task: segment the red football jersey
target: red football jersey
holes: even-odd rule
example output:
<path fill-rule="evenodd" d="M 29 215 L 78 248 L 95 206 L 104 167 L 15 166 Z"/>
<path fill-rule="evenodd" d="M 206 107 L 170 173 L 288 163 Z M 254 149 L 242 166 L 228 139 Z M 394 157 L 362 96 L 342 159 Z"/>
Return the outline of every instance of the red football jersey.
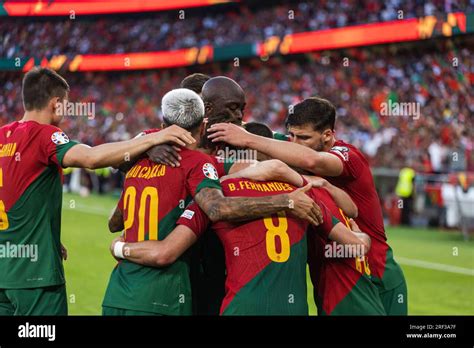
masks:
<path fill-rule="evenodd" d="M 65 283 L 61 257 L 60 240 L 62 196 L 62 160 L 67 151 L 77 143 L 70 140 L 62 130 L 51 125 L 41 124 L 35 121 L 20 122 L 11 123 L 0 128 L 0 245 L 23 245 L 36 246 L 38 250 L 38 259 L 33 263 L 27 258 L 0 257 L 0 288 L 30 288 L 50 286 Z"/>
<path fill-rule="evenodd" d="M 322 305 L 325 313 L 329 315 L 335 307 L 352 289 L 359 280 L 363 272 L 370 276 L 370 269 L 366 258 L 346 258 L 326 256 L 327 246 L 333 247 L 332 241 L 320 234 L 310 233 L 308 236 L 308 261 L 311 279 L 314 287 L 314 294 L 322 301 Z M 327 190 L 319 188 L 313 188 L 314 195 L 318 197 L 335 217 L 343 223 L 348 224 L 346 218 L 342 212 L 337 206 L 331 195 Z"/>
<path fill-rule="evenodd" d="M 368 256 L 372 273 L 375 276 L 381 279 L 384 273 L 386 256 L 388 248 L 384 227 L 383 218 L 379 197 L 376 191 L 369 165 L 366 159 L 360 151 L 355 147 L 342 141 L 338 140 L 330 151 L 341 159 L 343 166 L 343 173 L 337 177 L 326 177 L 333 184 L 347 192 L 357 206 L 359 211 L 358 217 L 355 220 L 361 230 L 369 235 L 373 241 Z"/>
<path fill-rule="evenodd" d="M 179 153 L 182 158 L 180 167 L 172 167 L 155 163 L 147 158 L 139 161 L 128 171 L 125 177 L 124 188 L 118 206 L 124 217 L 125 238 L 127 242 L 134 242 L 146 240 L 162 240 L 172 231 L 176 220 L 190 201 L 201 189 L 206 187 L 220 189 L 219 178 L 211 157 L 201 152 L 185 148 Z"/>
<path fill-rule="evenodd" d="M 219 222 L 213 225 L 212 229 L 217 233 L 225 249 L 227 273 L 226 286 L 226 294 L 221 309 L 221 314 L 292 314 L 305 315 L 307 310 L 306 289 L 306 271 L 307 251 L 306 232 L 308 225 L 305 221 L 295 218 L 288 214 L 280 213 L 277 215 L 245 222 Z M 246 179 L 236 179 L 225 180 L 222 184 L 223 191 L 226 196 L 260 197 L 291 192 L 296 188 L 287 183 L 273 182 L 258 182 Z M 192 204 L 183 214 L 177 223 L 187 226 L 199 236 L 205 231 L 209 222 L 208 218 L 196 204 Z M 312 196 L 322 208 L 324 223 L 315 230 L 326 238 L 338 220 L 333 218 L 329 210 L 317 197 Z M 297 294 L 298 304 L 294 306 L 288 306 L 287 299 L 288 294 Z M 266 302 L 275 295 L 272 307 Z"/>

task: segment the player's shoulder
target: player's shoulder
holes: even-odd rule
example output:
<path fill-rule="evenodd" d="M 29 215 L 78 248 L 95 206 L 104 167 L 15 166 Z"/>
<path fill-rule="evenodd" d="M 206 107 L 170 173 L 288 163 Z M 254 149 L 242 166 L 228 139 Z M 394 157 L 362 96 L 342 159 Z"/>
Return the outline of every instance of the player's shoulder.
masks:
<path fill-rule="evenodd" d="M 209 155 L 200 151 L 186 148 L 185 147 L 181 150 L 180 154 L 183 160 L 183 161 L 192 163 L 192 162 L 196 163 L 199 161 L 207 161 L 213 164 L 215 160 Z"/>
<path fill-rule="evenodd" d="M 138 135 L 139 136 L 153 133 L 158 132 L 162 129 L 156 128 L 151 128 L 146 130 L 145 130 Z"/>
<path fill-rule="evenodd" d="M 179 168 L 185 171 L 189 175 L 190 173 L 194 173 L 192 176 L 201 175 L 197 173 L 202 173 L 206 178 L 213 180 L 219 180 L 219 174 L 217 170 L 213 160 L 211 156 L 196 150 L 191 150 L 184 147 L 180 153 L 182 159 L 180 162 L 181 164 Z"/>
<path fill-rule="evenodd" d="M 39 125 L 39 131 L 46 140 L 47 141 L 53 143 L 51 144 L 60 145 L 66 144 L 70 142 L 70 140 L 66 133 L 60 128 L 56 126 L 44 124 Z"/>
<path fill-rule="evenodd" d="M 200 151 L 183 148 L 179 155 L 182 157 L 181 166 L 187 168 L 192 168 L 198 165 L 205 165 L 211 169 L 213 168 L 215 171 L 215 159 L 211 156 Z"/>
<path fill-rule="evenodd" d="M 341 158 L 344 161 L 350 161 L 351 159 L 358 158 L 365 160 L 365 158 L 357 147 L 351 144 L 345 142 L 341 140 L 337 140 L 334 144 L 334 145 L 329 151 L 329 152 L 334 154 Z"/>
<path fill-rule="evenodd" d="M 63 133 L 61 129 L 55 126 L 47 124 L 42 124 L 32 120 L 28 121 L 16 121 L 5 125 L 1 127 L 2 133 L 14 134 L 18 134 L 20 136 L 27 136 L 34 140 L 39 140 L 43 136 L 50 136 L 57 132 Z"/>

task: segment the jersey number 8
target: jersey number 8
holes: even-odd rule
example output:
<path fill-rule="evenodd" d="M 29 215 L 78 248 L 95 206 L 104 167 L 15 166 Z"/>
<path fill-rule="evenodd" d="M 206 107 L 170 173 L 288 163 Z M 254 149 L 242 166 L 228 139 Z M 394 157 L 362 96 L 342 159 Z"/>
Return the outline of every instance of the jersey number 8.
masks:
<path fill-rule="evenodd" d="M 266 240 L 266 247 L 267 253 L 271 261 L 282 263 L 285 262 L 289 259 L 290 253 L 290 241 L 289 236 L 287 232 L 288 228 L 288 222 L 286 216 L 284 212 L 278 212 L 278 224 L 275 226 L 272 217 L 267 217 L 263 219 L 266 229 L 267 227 Z M 279 252 L 277 252 L 276 247 L 276 237 L 279 237 L 281 247 Z"/>

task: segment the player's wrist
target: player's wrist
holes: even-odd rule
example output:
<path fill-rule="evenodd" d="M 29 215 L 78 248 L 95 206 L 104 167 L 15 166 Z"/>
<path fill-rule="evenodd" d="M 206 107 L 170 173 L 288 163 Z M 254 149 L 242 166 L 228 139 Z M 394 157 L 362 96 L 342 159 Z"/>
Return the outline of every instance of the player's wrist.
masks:
<path fill-rule="evenodd" d="M 126 243 L 118 241 L 119 242 L 116 242 L 114 246 L 113 251 L 114 256 L 118 258 L 123 259 L 125 258 L 124 253 L 124 248 Z"/>
<path fill-rule="evenodd" d="M 255 140 L 258 136 L 248 132 L 246 132 L 242 138 L 242 146 L 246 148 L 250 148 L 252 149 L 255 142 L 254 142 Z"/>

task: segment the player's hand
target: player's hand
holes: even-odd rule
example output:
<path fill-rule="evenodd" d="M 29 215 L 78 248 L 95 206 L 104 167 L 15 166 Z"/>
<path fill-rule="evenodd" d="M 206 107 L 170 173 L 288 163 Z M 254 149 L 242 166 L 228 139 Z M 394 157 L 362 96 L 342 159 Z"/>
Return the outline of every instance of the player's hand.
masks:
<path fill-rule="evenodd" d="M 156 144 L 159 144 L 171 142 L 181 146 L 185 146 L 190 145 L 196 143 L 196 141 L 190 132 L 176 125 L 172 125 L 164 129 L 159 132 L 153 133 L 156 137 Z"/>
<path fill-rule="evenodd" d="M 289 194 L 290 201 L 290 205 L 289 210 L 293 215 L 297 217 L 305 220 L 309 222 L 313 225 L 317 226 L 323 223 L 323 218 L 322 213 L 320 207 L 305 193 L 312 188 L 312 184 L 307 184 L 307 185 L 294 191 Z"/>
<path fill-rule="evenodd" d="M 315 176 L 304 176 L 304 178 L 309 182 L 307 183 L 311 183 L 313 187 L 322 188 L 324 188 L 328 186 L 329 182 L 325 179 L 321 177 Z"/>
<path fill-rule="evenodd" d="M 247 139 L 251 134 L 241 127 L 235 124 L 229 123 L 217 123 L 210 126 L 207 131 L 209 132 L 208 138 L 213 142 L 224 142 L 236 146 L 247 147 Z"/>
<path fill-rule="evenodd" d="M 369 235 L 361 231 L 359 227 L 355 221 L 351 218 L 349 221 L 350 227 L 351 229 L 361 241 L 363 241 L 366 247 L 365 248 L 365 255 L 370 250 L 371 246 L 371 239 Z"/>
<path fill-rule="evenodd" d="M 180 160 L 182 159 L 179 153 L 181 149 L 175 145 L 161 144 L 162 145 L 157 145 L 148 150 L 146 154 L 151 161 L 162 164 L 171 166 L 172 167 L 180 167 Z"/>
<path fill-rule="evenodd" d="M 62 258 L 64 261 L 67 260 L 68 256 L 68 253 L 66 248 L 62 243 L 61 246 L 61 252 Z"/>
<path fill-rule="evenodd" d="M 114 238 L 110 246 L 110 250 L 111 254 L 117 261 L 121 261 L 122 260 L 116 257 L 115 258 L 114 252 L 115 244 L 118 242 L 125 242 L 125 240 L 123 236 L 122 235 L 118 237 Z"/>
<path fill-rule="evenodd" d="M 351 218 L 350 220 L 349 218 L 349 223 L 350 227 L 353 232 L 357 232 L 361 233 L 362 232 L 359 227 L 357 223 Z"/>

